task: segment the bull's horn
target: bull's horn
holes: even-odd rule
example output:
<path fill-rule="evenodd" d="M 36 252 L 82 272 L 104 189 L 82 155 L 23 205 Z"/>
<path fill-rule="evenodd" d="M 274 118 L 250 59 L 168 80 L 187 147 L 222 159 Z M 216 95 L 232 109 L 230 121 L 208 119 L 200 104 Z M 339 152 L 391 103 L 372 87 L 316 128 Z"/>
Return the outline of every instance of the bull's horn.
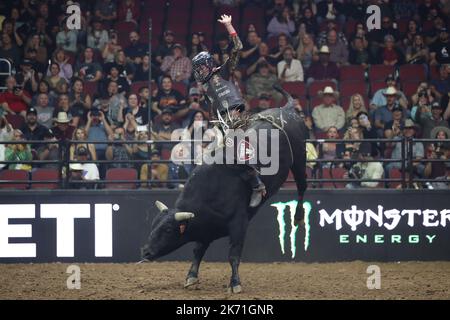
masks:
<path fill-rule="evenodd" d="M 156 206 L 159 210 L 161 212 L 165 210 L 168 210 L 168 207 L 166 205 L 159 201 L 156 201 L 155 204 Z"/>
<path fill-rule="evenodd" d="M 195 215 L 191 212 L 179 212 L 175 213 L 175 220 L 178 221 L 182 221 L 194 218 Z"/>

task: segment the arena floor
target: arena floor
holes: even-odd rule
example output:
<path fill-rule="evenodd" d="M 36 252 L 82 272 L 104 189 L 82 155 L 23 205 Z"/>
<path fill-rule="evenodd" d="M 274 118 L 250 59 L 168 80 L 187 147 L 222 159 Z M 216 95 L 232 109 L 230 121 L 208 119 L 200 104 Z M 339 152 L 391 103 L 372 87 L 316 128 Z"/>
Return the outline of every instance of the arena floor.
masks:
<path fill-rule="evenodd" d="M 203 263 L 201 270 L 199 288 L 189 290 L 183 289 L 184 280 L 189 264 L 185 262 L 171 262 L 139 264 L 79 264 L 81 271 L 81 290 L 68 290 L 66 286 L 68 264 L 0 264 L 0 299 L 450 299 L 450 262 L 427 262 L 381 263 L 376 264 L 381 268 L 381 290 L 368 290 L 366 284 L 367 278 L 366 269 L 371 263 L 357 261 L 346 263 L 307 264 L 303 263 L 278 263 L 266 264 L 242 263 L 241 267 L 242 293 L 237 295 L 227 294 L 226 287 L 231 272 L 227 263 Z"/>

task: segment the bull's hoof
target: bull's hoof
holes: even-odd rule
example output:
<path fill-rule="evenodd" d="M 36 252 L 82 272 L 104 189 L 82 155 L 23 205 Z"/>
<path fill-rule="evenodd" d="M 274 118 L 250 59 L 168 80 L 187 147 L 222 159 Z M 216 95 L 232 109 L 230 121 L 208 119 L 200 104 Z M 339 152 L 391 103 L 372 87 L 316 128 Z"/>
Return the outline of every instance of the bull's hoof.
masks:
<path fill-rule="evenodd" d="M 242 286 L 240 285 L 235 285 L 237 286 L 229 287 L 228 288 L 228 293 L 235 294 L 241 293 L 242 291 Z"/>
<path fill-rule="evenodd" d="M 295 219 L 294 220 L 294 226 L 303 227 L 304 227 L 305 224 L 304 219 L 299 220 Z"/>
<path fill-rule="evenodd" d="M 184 285 L 184 288 L 188 288 L 198 284 L 199 282 L 198 278 L 189 277 L 191 278 L 187 278 Z"/>

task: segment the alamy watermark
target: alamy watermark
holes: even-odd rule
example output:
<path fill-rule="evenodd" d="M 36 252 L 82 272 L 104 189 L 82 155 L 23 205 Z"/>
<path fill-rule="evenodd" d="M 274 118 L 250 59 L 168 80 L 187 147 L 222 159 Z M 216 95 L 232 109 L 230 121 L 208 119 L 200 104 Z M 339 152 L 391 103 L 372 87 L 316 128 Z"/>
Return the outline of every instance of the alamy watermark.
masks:
<path fill-rule="evenodd" d="M 366 284 L 368 289 L 371 290 L 377 289 L 377 290 L 381 289 L 381 270 L 379 266 L 377 265 L 369 265 L 366 270 L 367 275 L 368 274 L 372 274 L 367 278 L 367 280 Z"/>
<path fill-rule="evenodd" d="M 72 290 L 76 289 L 79 290 L 81 289 L 81 271 L 79 266 L 77 265 L 71 265 L 67 267 L 66 272 L 66 273 L 71 275 L 67 278 L 66 283 L 67 289 Z"/>

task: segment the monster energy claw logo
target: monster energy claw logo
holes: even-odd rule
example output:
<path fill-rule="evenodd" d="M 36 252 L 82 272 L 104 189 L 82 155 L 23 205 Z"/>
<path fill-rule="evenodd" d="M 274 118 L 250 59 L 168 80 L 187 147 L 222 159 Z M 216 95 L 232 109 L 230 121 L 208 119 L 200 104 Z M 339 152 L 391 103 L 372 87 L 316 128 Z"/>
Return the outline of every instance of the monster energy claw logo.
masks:
<path fill-rule="evenodd" d="M 294 226 L 294 218 L 298 202 L 299 201 L 294 200 L 287 202 L 281 202 L 270 204 L 277 209 L 277 219 L 279 226 L 279 240 L 282 253 L 285 254 L 285 241 L 286 231 L 285 210 L 287 207 L 289 208 L 291 229 L 289 236 L 290 240 L 291 252 L 291 258 L 294 259 L 296 254 L 296 234 L 298 230 L 298 226 Z M 303 206 L 305 213 L 305 228 L 304 249 L 306 252 L 309 246 L 310 230 L 309 216 L 312 207 L 310 202 L 304 202 Z"/>

